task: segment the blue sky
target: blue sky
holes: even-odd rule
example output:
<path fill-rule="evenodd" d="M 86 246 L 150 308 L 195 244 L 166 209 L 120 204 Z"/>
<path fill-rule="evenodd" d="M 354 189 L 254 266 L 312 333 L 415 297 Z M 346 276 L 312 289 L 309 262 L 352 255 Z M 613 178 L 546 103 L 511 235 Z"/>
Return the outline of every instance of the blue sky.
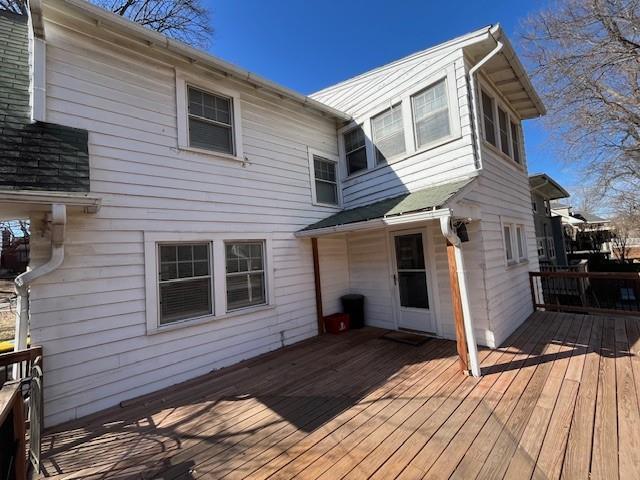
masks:
<path fill-rule="evenodd" d="M 530 14 L 543 6 L 543 2 L 514 0 L 441 1 L 423 0 L 321 0 L 204 0 L 212 12 L 212 20 L 215 32 L 210 52 L 242 67 L 305 94 L 309 94 L 322 88 L 425 48 L 499 21 L 518 50 L 519 23 Z M 571 191 L 580 178 L 555 156 L 541 121 L 533 120 L 524 123 L 529 172 L 547 172 Z"/>

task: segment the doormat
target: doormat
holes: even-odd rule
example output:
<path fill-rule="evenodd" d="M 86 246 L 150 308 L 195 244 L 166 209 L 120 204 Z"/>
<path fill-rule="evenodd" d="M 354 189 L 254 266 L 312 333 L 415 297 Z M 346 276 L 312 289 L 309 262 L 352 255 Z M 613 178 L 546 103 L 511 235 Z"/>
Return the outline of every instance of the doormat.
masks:
<path fill-rule="evenodd" d="M 433 338 L 400 331 L 390 331 L 386 333 L 380 337 L 395 342 L 416 346 L 420 346 L 424 344 Z"/>

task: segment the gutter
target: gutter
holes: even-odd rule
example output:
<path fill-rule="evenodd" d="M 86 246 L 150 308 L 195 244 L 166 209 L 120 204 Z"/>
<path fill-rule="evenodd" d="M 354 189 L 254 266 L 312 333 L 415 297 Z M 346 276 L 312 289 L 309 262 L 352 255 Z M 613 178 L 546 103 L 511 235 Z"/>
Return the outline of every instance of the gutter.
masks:
<path fill-rule="evenodd" d="M 502 50 L 504 44 L 494 37 L 494 33 L 498 32 L 500 28 L 498 24 L 487 29 L 489 34 L 496 42 L 496 47 L 490 52 L 474 66 L 469 71 L 468 76 L 468 80 L 471 96 L 471 101 L 474 125 L 476 157 L 476 169 L 481 169 L 483 165 L 482 160 L 482 149 L 480 131 L 481 133 L 481 127 L 480 118 L 478 110 L 477 87 L 478 89 L 477 80 L 475 75 L 478 70 L 492 58 Z"/>
<path fill-rule="evenodd" d="M 51 234 L 51 255 L 49 260 L 44 264 L 32 270 L 26 272 L 18 276 L 14 281 L 17 295 L 17 306 L 14 350 L 17 351 L 27 348 L 27 341 L 29 318 L 29 286 L 37 279 L 54 271 L 63 263 L 64 257 L 64 242 L 65 228 L 67 220 L 66 207 L 64 204 L 52 204 L 49 218 Z M 14 370 L 14 376 L 17 372 Z"/>
<path fill-rule="evenodd" d="M 97 24 L 109 25 L 114 28 L 124 29 L 143 41 L 149 47 L 158 46 L 185 57 L 192 63 L 199 63 L 219 70 L 226 76 L 233 77 L 256 86 L 269 90 L 279 96 L 284 97 L 329 115 L 342 121 L 352 121 L 352 116 L 328 106 L 318 101 L 270 81 L 249 71 L 243 69 L 176 40 L 171 39 L 160 33 L 153 31 L 127 19 L 112 13 L 83 0 L 61 0 L 65 4 L 74 7 L 95 19 Z"/>
<path fill-rule="evenodd" d="M 445 216 L 440 217 L 440 224 L 442 233 L 454 247 L 456 263 L 456 268 L 460 293 L 460 297 L 463 314 L 463 322 L 469 358 L 469 363 L 471 374 L 475 377 L 481 377 L 480 364 L 478 358 L 477 345 L 473 329 L 470 303 L 462 250 L 462 244 L 460 239 L 453 228 L 451 211 L 449 209 L 449 214 Z"/>

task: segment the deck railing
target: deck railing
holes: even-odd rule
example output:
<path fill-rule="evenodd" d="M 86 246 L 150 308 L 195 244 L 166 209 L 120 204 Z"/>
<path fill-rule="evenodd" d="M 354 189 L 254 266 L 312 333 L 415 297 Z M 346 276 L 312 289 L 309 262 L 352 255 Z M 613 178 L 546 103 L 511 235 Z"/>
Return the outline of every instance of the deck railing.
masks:
<path fill-rule="evenodd" d="M 22 464 L 26 459 L 24 452 L 24 446 L 27 430 L 29 435 L 29 460 L 37 473 L 40 468 L 40 442 L 43 423 L 43 399 L 42 395 L 43 377 L 42 363 L 43 355 L 42 347 L 37 346 L 23 350 L 0 354 L 0 398 L 6 397 L 6 405 L 1 406 L 6 414 L 0 415 L 0 444 L 13 447 L 15 456 L 9 465 L 13 470 L 15 478 L 24 478 L 19 473 L 25 470 Z M 6 466 L 0 462 L 3 468 Z"/>
<path fill-rule="evenodd" d="M 530 272 L 530 285 L 533 304 L 535 309 L 582 313 L 593 313 L 635 315 L 640 316 L 640 273 L 584 272 L 556 271 L 544 271 L 542 272 Z"/>

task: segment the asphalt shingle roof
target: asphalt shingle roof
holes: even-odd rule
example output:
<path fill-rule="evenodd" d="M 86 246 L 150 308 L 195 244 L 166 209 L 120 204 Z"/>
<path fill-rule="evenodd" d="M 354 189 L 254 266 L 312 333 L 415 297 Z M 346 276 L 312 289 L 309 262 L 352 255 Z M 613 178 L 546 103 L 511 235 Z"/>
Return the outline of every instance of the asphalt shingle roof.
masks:
<path fill-rule="evenodd" d="M 32 122 L 30 116 L 30 85 L 27 16 L 0 10 L 0 190 L 32 190 L 89 192 L 89 172 L 88 135 L 87 131 L 44 122 Z"/>
<path fill-rule="evenodd" d="M 422 189 L 414 192 L 401 195 L 356 208 L 342 211 L 306 227 L 301 231 L 307 231 L 389 217 L 422 211 L 440 208 L 458 192 L 473 181 L 473 177 Z"/>

